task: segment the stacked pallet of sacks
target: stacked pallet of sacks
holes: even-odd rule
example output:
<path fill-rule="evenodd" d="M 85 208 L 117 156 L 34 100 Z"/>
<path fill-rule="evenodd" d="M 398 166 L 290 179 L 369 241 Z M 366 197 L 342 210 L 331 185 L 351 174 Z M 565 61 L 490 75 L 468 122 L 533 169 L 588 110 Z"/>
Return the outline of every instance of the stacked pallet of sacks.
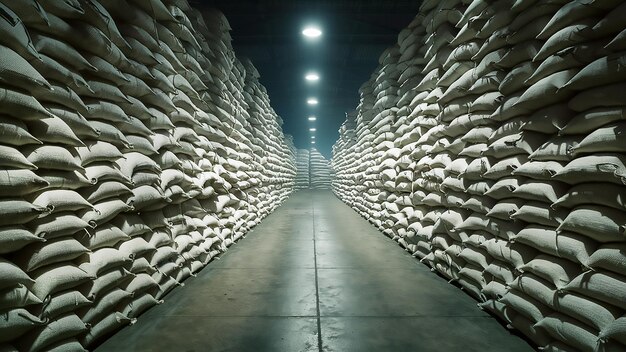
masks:
<path fill-rule="evenodd" d="M 626 31 L 623 19 L 626 7 L 622 1 L 558 1 L 508 0 L 495 2 L 450 0 L 424 2 L 416 19 L 398 36 L 398 44 L 385 52 L 373 77 L 363 86 L 354 129 L 340 128 L 340 138 L 332 152 L 338 178 L 334 183 L 334 193 L 422 261 L 480 301 L 479 306 L 497 316 L 539 346 L 551 351 L 620 351 L 626 349 L 626 236 L 626 145 L 623 140 L 626 93 Z"/>
<path fill-rule="evenodd" d="M 296 174 L 295 151 L 292 140 L 283 134 L 282 129 L 283 121 L 272 108 L 266 88 L 259 83 L 260 74 L 249 60 L 244 60 L 244 72 L 247 72 L 242 94 L 246 98 L 247 106 L 239 112 L 245 115 L 248 112 L 250 136 L 248 144 L 252 154 L 250 162 L 253 166 L 253 171 L 247 173 L 252 177 L 244 183 L 247 188 L 243 193 L 250 210 L 257 214 L 252 222 L 248 221 L 249 226 L 256 224 L 286 200 L 293 189 Z M 231 128 L 230 133 L 235 133 Z"/>
<path fill-rule="evenodd" d="M 231 45 L 227 20 L 217 12 L 205 14 L 206 20 L 185 1 L 65 0 L 2 1 L 0 25 L 0 77 L 2 94 L 0 100 L 0 273 L 0 349 L 4 351 L 82 351 L 138 317 L 145 310 L 161 302 L 165 294 L 207 264 L 287 198 L 295 176 L 295 155 L 282 134 L 280 118 L 275 114 L 257 72 L 250 62 L 236 60 Z"/>
<path fill-rule="evenodd" d="M 331 166 L 328 160 L 315 148 L 311 148 L 309 155 L 309 171 L 310 189 L 330 189 L 333 176 Z"/>
<path fill-rule="evenodd" d="M 332 190 L 342 199 L 352 207 L 354 208 L 359 195 L 354 186 L 357 183 L 355 179 L 355 158 L 354 160 L 355 153 L 356 133 L 355 129 L 356 125 L 356 111 L 346 114 L 346 119 L 339 129 L 340 138 L 333 146 L 333 157 L 331 161 L 331 167 L 335 173 L 331 183 Z"/>
<path fill-rule="evenodd" d="M 284 151 L 288 154 L 290 165 L 284 171 L 289 175 L 288 178 L 289 183 L 285 186 L 291 190 L 296 190 L 297 179 L 298 173 L 298 164 L 297 160 L 298 150 L 295 145 L 294 138 L 291 134 L 284 134 L 284 141 L 286 145 L 286 150 Z"/>
<path fill-rule="evenodd" d="M 294 189 L 300 190 L 301 189 L 310 189 L 310 173 L 309 169 L 310 165 L 310 153 L 308 149 L 298 149 L 296 152 L 296 162 L 297 174 L 295 180 L 295 184 Z"/>
<path fill-rule="evenodd" d="M 352 114 L 347 114 L 347 118 L 344 124 L 347 128 L 339 130 L 340 136 L 338 141 L 333 147 L 333 164 L 336 175 L 333 190 L 339 197 L 372 223 L 376 222 L 373 211 L 380 208 L 380 204 L 376 202 L 377 191 L 372 187 L 373 181 L 377 176 L 370 171 L 376 164 L 372 159 L 372 138 L 368 125 L 374 113 L 373 106 L 375 99 L 372 95 L 371 85 L 374 74 L 370 79 L 359 88 L 360 100 L 358 107 Z M 350 137 L 353 133 L 355 137 Z"/>

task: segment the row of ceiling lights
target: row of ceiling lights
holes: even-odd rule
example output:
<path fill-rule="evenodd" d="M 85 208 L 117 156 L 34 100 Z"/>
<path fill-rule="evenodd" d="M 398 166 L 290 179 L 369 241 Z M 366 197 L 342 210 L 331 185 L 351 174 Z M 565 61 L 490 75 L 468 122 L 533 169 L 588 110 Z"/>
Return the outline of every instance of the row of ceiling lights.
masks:
<path fill-rule="evenodd" d="M 310 26 L 305 28 L 302 32 L 303 35 L 310 40 L 314 40 L 318 38 L 322 35 L 322 31 L 316 27 Z M 315 136 L 316 129 L 314 126 L 314 122 L 318 119 L 314 116 L 309 116 L 308 121 L 310 122 L 312 127 L 309 128 L 310 136 L 310 141 L 311 145 L 316 145 Z M 317 73 L 313 72 L 309 72 L 304 77 L 307 82 L 314 83 L 319 81 L 320 77 Z M 314 106 L 318 105 L 319 101 L 315 97 L 311 97 L 307 99 L 307 104 L 310 106 Z"/>

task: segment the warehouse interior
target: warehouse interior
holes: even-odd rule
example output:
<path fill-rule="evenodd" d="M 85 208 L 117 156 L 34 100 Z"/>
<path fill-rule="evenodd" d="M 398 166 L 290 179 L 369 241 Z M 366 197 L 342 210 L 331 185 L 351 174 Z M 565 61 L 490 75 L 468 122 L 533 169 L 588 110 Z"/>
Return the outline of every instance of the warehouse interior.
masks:
<path fill-rule="evenodd" d="M 626 6 L 624 0 L 506 0 L 340 1 L 238 0 L 0 0 L 0 351 L 490 351 L 617 352 L 626 350 Z"/>

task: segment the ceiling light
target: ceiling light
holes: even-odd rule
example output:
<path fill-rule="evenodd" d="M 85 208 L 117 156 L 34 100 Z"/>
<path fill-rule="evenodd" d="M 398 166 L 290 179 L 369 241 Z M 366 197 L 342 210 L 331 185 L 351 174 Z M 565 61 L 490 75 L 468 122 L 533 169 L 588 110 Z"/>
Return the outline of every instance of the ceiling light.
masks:
<path fill-rule="evenodd" d="M 316 144 L 314 140 L 310 142 L 312 143 L 310 144 Z"/>
<path fill-rule="evenodd" d="M 311 139 L 315 139 L 317 137 L 313 135 L 312 134 Z"/>
<path fill-rule="evenodd" d="M 316 117 L 315 116 L 311 116 L 307 119 L 310 121 L 316 121 Z"/>
<path fill-rule="evenodd" d="M 320 77 L 319 76 L 318 74 L 314 73 L 308 73 L 305 77 L 306 80 L 309 81 L 318 81 Z"/>
<path fill-rule="evenodd" d="M 311 105 L 316 105 L 318 104 L 318 100 L 314 98 L 309 98 L 307 101 L 308 104 Z"/>
<path fill-rule="evenodd" d="M 316 130 L 316 128 L 310 128 L 309 131 L 311 132 L 315 132 Z"/>
<path fill-rule="evenodd" d="M 302 32 L 303 35 L 310 38 L 316 38 L 321 36 L 322 35 L 322 31 L 319 28 L 310 26 L 312 27 L 306 27 Z"/>

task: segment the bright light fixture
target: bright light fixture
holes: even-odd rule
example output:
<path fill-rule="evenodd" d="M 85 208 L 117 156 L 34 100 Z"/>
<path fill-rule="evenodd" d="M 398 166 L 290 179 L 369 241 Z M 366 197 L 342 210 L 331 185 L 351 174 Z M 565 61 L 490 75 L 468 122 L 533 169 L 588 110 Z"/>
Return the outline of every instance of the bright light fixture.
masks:
<path fill-rule="evenodd" d="M 312 134 L 311 139 L 315 139 L 317 137 L 313 135 Z"/>
<path fill-rule="evenodd" d="M 311 116 L 307 119 L 310 121 L 316 121 L 316 117 L 315 116 Z"/>
<path fill-rule="evenodd" d="M 310 128 L 309 131 L 311 132 L 315 132 L 316 130 L 316 128 Z"/>
<path fill-rule="evenodd" d="M 320 77 L 319 76 L 318 74 L 314 73 L 308 73 L 305 77 L 306 80 L 311 82 L 318 81 Z"/>
<path fill-rule="evenodd" d="M 310 38 L 316 38 L 321 36 L 322 35 L 322 31 L 319 28 L 311 26 L 310 27 L 306 27 L 302 32 L 303 35 Z"/>
<path fill-rule="evenodd" d="M 318 104 L 318 100 L 314 98 L 309 98 L 307 101 L 308 104 L 311 105 L 316 105 Z"/>
<path fill-rule="evenodd" d="M 314 140 L 310 142 L 312 143 L 310 144 L 316 144 Z"/>

